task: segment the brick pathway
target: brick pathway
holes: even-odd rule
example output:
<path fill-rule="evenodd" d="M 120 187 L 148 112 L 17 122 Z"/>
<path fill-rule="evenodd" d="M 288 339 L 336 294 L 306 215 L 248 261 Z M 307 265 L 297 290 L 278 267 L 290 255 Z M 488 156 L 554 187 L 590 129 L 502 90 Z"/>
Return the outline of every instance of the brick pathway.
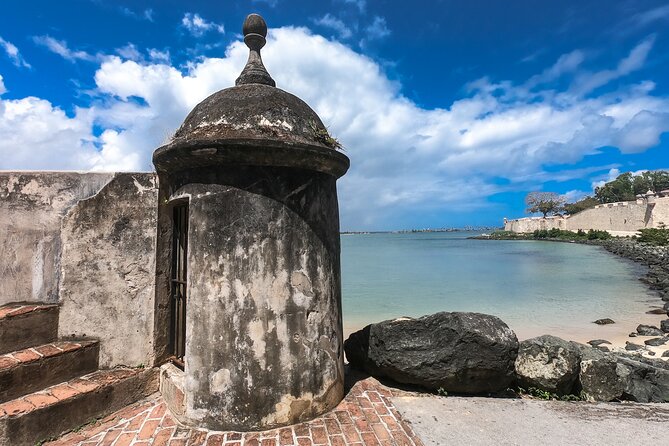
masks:
<path fill-rule="evenodd" d="M 403 420 L 388 397 L 407 393 L 388 388 L 373 378 L 367 378 L 356 382 L 343 400 L 334 411 L 312 421 L 284 428 L 261 432 L 221 432 L 192 429 L 178 426 L 167 410 L 160 395 L 127 407 L 91 425 L 66 435 L 57 440 L 44 444 L 51 446 L 210 446 L 307 446 L 318 445 L 341 446 L 423 446 L 422 442 L 416 437 L 408 423 Z"/>

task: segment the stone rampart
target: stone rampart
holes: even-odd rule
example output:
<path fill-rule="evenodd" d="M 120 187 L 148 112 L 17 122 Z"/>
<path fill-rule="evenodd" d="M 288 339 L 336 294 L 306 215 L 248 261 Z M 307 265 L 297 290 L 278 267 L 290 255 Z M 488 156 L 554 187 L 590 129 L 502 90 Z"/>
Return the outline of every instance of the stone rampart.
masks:
<path fill-rule="evenodd" d="M 158 178 L 152 173 L 8 172 L 0 172 L 0 275 L 0 305 L 11 302 L 44 302 L 60 304 L 59 337 L 101 338 L 100 365 L 104 367 L 119 365 L 153 365 L 153 351 L 151 343 L 153 336 L 155 290 L 155 249 L 157 230 Z"/>
<path fill-rule="evenodd" d="M 669 191 L 663 191 L 662 193 L 645 195 L 634 201 L 620 202 L 603 204 L 570 216 L 556 216 L 544 218 L 538 217 L 533 217 L 510 220 L 505 220 L 504 224 L 505 230 L 518 233 L 528 233 L 538 230 L 549 230 L 555 228 L 572 231 L 585 230 L 604 230 L 616 235 L 631 235 L 644 228 L 658 228 L 664 225 L 669 226 Z"/>

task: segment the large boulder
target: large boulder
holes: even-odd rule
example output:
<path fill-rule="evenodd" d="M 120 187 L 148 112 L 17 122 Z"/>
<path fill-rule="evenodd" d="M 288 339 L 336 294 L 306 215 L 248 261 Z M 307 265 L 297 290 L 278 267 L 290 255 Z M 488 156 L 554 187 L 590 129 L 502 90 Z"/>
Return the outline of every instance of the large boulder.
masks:
<path fill-rule="evenodd" d="M 619 355 L 617 359 L 618 366 L 617 373 L 624 386 L 624 399 L 640 402 L 669 402 L 669 364 L 663 360 Z"/>
<path fill-rule="evenodd" d="M 545 335 L 526 340 L 520 343 L 518 354 L 515 364 L 515 368 L 519 385 L 525 388 L 536 388 L 561 395 L 572 394 L 579 372 L 579 367 L 581 356 L 579 349 L 572 344 L 555 336 Z"/>
<path fill-rule="evenodd" d="M 581 354 L 581 358 L 578 381 L 581 396 L 588 401 L 613 401 L 622 399 L 625 389 L 624 383 L 617 374 L 617 362 L 616 357 L 612 354 L 603 352 L 595 348 L 580 344 L 572 343 L 578 348 Z"/>
<path fill-rule="evenodd" d="M 518 349 L 518 341 L 514 332 L 501 320 L 494 316 L 476 313 L 442 312 L 418 318 L 403 318 L 372 324 L 353 334 L 346 340 L 344 346 L 347 358 L 351 366 L 364 370 L 374 376 L 389 378 L 400 383 L 416 385 L 435 390 L 441 389 L 454 393 L 477 394 L 496 393 L 508 388 L 514 379 L 514 363 Z"/>

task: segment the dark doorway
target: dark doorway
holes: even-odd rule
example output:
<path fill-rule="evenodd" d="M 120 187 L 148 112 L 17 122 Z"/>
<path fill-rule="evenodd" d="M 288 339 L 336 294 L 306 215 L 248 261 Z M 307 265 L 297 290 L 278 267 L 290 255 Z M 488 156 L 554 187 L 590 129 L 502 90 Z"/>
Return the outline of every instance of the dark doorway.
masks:
<path fill-rule="evenodd" d="M 187 284 L 188 226 L 188 203 L 181 203 L 174 206 L 173 211 L 173 235 L 172 258 L 171 291 L 171 326 L 170 341 L 171 351 L 175 363 L 183 368 L 184 355 L 185 351 Z"/>

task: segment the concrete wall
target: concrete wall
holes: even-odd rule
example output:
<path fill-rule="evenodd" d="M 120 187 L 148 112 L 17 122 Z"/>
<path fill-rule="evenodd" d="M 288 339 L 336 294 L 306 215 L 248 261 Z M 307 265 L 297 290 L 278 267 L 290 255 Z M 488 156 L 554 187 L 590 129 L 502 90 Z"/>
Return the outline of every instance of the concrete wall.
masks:
<path fill-rule="evenodd" d="M 0 278 L 0 305 L 10 302 L 29 301 L 60 303 L 59 335 L 101 339 L 101 366 L 152 364 L 153 354 L 152 340 L 155 279 L 155 255 L 157 192 L 157 181 L 154 174 L 142 173 L 0 172 Z"/>
<path fill-rule="evenodd" d="M 113 178 L 113 174 L 62 172 L 0 172 L 0 266 L 0 305 L 10 302 L 33 301 L 54 303 L 58 301 L 59 291 L 61 239 L 60 227 L 63 219 L 68 210 L 79 201 L 94 195 Z"/>
<path fill-rule="evenodd" d="M 259 430 L 308 420 L 335 407 L 343 397 L 344 385 L 339 257 L 340 252 L 337 197 L 334 176 L 295 169 L 262 167 L 221 166 L 215 168 L 179 173 L 169 184 L 171 200 L 189 199 L 188 305 L 186 313 L 185 406 L 182 422 L 221 430 Z"/>
<path fill-rule="evenodd" d="M 658 197 L 649 202 L 644 198 L 634 201 L 603 204 L 566 217 L 530 218 L 524 218 L 505 221 L 505 230 L 514 232 L 525 233 L 532 232 L 539 229 L 549 229 L 556 228 L 573 231 L 582 230 L 586 231 L 591 229 L 608 231 L 615 235 L 631 235 L 644 228 L 657 228 L 663 223 L 669 226 L 669 196 Z"/>
<path fill-rule="evenodd" d="M 155 287 L 155 260 L 158 189 L 156 175 L 149 173 L 135 174 L 118 174 L 94 196 L 78 202 L 65 216 L 62 227 L 61 285 L 60 296 L 61 303 L 59 333 L 61 337 L 89 337 L 101 339 L 100 363 L 104 368 L 122 364 L 132 366 L 153 364 L 153 338 Z"/>

